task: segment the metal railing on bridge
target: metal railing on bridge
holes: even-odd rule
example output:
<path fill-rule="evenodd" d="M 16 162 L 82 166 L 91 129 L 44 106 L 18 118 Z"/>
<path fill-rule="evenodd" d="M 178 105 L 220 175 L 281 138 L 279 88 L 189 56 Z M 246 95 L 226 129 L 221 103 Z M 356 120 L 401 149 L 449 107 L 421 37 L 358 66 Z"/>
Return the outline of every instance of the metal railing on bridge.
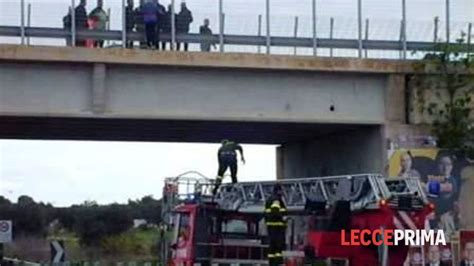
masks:
<path fill-rule="evenodd" d="M 409 19 L 406 11 L 425 12 L 423 5 L 414 6 L 415 1 L 400 0 L 382 4 L 369 4 L 370 0 L 355 0 L 342 7 L 336 7 L 319 0 L 294 1 L 278 0 L 200 0 L 187 0 L 188 7 L 193 11 L 195 19 L 190 32 L 178 32 L 176 19 L 178 8 L 175 0 L 169 0 L 171 12 L 171 32 L 161 34 L 160 39 L 170 45 L 170 50 L 176 50 L 179 43 L 198 44 L 190 49 L 199 50 L 199 44 L 206 43 L 217 44 L 218 52 L 250 52 L 272 54 L 287 54 L 321 56 L 355 56 L 361 58 L 392 58 L 407 59 L 421 57 L 424 52 L 437 51 L 439 42 L 447 42 L 459 45 L 467 51 L 471 51 L 472 25 L 468 14 L 461 22 L 451 19 L 458 14 L 451 11 L 452 5 L 450 0 L 434 3 L 429 8 L 442 10 L 442 14 L 435 14 L 431 23 L 421 23 Z M 139 42 L 144 40 L 144 32 L 137 32 L 136 28 L 127 31 L 127 23 L 126 0 L 113 0 L 105 1 L 105 9 L 109 19 L 105 30 L 80 30 L 73 18 L 68 28 L 61 25 L 62 17 L 69 12 L 74 19 L 75 7 L 81 0 L 2 0 L 1 6 L 4 12 L 0 13 L 0 43 L 12 42 L 27 45 L 41 44 L 64 45 L 65 41 L 74 47 L 77 40 L 105 40 L 109 47 L 125 47 L 129 41 Z M 203 18 L 210 18 L 217 29 L 213 35 L 203 35 L 193 32 L 199 32 L 197 25 Z M 366 16 L 386 12 L 393 11 L 398 14 L 389 19 Z M 463 34 L 465 43 L 460 45 L 456 41 Z M 457 11 L 465 8 L 454 3 Z M 328 16 L 331 12 L 342 17 Z M 353 13 L 357 18 L 348 19 Z M 415 51 L 419 51 L 419 55 L 411 55 Z M 95 4 L 88 1 L 90 7 Z M 387 6 L 386 11 L 380 6 Z M 33 40 L 48 40 L 35 42 Z M 330 11 L 337 8 L 337 12 Z"/>

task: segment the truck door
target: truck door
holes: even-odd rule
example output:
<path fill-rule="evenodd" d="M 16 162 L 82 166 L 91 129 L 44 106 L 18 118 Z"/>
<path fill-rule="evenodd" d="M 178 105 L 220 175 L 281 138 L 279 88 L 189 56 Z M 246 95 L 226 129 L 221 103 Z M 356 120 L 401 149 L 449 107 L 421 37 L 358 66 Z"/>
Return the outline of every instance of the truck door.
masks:
<path fill-rule="evenodd" d="M 192 250 L 193 246 L 192 239 L 191 214 L 190 212 L 179 212 L 175 214 L 174 220 L 173 239 L 172 243 L 173 253 L 172 255 L 175 265 L 191 265 L 192 259 Z"/>

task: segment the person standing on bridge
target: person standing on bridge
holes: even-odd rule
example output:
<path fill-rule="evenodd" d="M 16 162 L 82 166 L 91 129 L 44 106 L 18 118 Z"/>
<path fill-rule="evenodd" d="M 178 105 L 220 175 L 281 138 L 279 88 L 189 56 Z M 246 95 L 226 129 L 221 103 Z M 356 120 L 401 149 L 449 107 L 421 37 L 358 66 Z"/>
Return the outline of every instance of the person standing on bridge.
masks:
<path fill-rule="evenodd" d="M 106 12 L 103 8 L 103 0 L 98 0 L 97 3 L 97 7 L 91 11 L 89 15 L 89 19 L 93 22 L 92 25 L 92 29 L 102 31 L 106 31 L 109 18 Z M 99 48 L 103 48 L 104 44 L 104 40 L 97 40 L 94 45 L 94 46 Z"/>
<path fill-rule="evenodd" d="M 185 2 L 181 2 L 181 9 L 177 16 L 177 22 L 176 29 L 178 34 L 188 34 L 190 30 L 190 25 L 193 21 L 193 17 L 192 13 L 187 7 Z M 188 43 L 184 41 L 183 45 L 184 51 L 188 51 Z M 181 46 L 181 42 L 177 42 L 177 50 L 179 51 Z"/>
<path fill-rule="evenodd" d="M 284 217 L 287 213 L 287 209 L 283 200 L 283 190 L 280 184 L 276 184 L 273 189 L 273 193 L 267 200 L 265 204 L 265 222 L 267 227 L 267 231 L 269 246 L 267 255 L 269 264 L 269 266 L 279 265 L 283 264 L 283 250 L 285 249 L 286 229 L 286 222 Z"/>
<path fill-rule="evenodd" d="M 238 171 L 237 155 L 236 151 L 239 151 L 242 163 L 246 164 L 245 163 L 244 155 L 242 146 L 232 141 L 224 139 L 221 146 L 218 151 L 218 171 L 215 187 L 213 191 L 214 196 L 222 182 L 224 174 L 228 168 L 230 168 L 231 176 L 233 184 L 237 183 L 237 169 Z"/>

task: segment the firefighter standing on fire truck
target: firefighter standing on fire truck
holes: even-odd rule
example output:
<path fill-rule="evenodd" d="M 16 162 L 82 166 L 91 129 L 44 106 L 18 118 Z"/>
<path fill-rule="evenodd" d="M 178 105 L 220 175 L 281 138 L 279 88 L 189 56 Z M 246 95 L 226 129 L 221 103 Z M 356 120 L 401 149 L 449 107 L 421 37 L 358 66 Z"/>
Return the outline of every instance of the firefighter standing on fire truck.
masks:
<path fill-rule="evenodd" d="M 282 187 L 278 184 L 276 184 L 273 189 L 273 193 L 270 197 L 266 202 L 265 207 L 265 222 L 267 227 L 267 231 L 269 243 L 269 246 L 267 255 L 270 266 L 279 265 L 283 264 L 283 255 L 282 253 L 285 248 L 286 228 L 286 222 L 283 217 L 287 214 L 287 210 L 282 198 L 283 194 Z"/>
<path fill-rule="evenodd" d="M 242 146 L 232 141 L 224 139 L 221 146 L 218 151 L 218 171 L 215 187 L 213 191 L 214 196 L 222 182 L 224 174 L 228 168 L 230 168 L 231 176 L 233 184 L 237 183 L 237 155 L 236 151 L 239 151 L 241 158 L 242 162 L 245 163 L 244 155 Z"/>

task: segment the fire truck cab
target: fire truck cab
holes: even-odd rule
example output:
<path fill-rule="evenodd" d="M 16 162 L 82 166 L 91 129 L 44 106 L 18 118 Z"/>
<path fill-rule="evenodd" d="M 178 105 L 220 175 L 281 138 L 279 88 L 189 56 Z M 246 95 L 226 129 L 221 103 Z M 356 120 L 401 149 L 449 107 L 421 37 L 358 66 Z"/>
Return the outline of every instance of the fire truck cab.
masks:
<path fill-rule="evenodd" d="M 262 216 L 255 214 L 221 210 L 217 208 L 217 204 L 212 204 L 188 202 L 177 207 L 175 213 L 173 220 L 173 229 L 172 260 L 175 265 L 195 265 L 195 263 L 202 265 L 208 265 L 224 263 L 265 264 L 266 260 L 266 250 L 264 226 L 262 226 Z"/>

